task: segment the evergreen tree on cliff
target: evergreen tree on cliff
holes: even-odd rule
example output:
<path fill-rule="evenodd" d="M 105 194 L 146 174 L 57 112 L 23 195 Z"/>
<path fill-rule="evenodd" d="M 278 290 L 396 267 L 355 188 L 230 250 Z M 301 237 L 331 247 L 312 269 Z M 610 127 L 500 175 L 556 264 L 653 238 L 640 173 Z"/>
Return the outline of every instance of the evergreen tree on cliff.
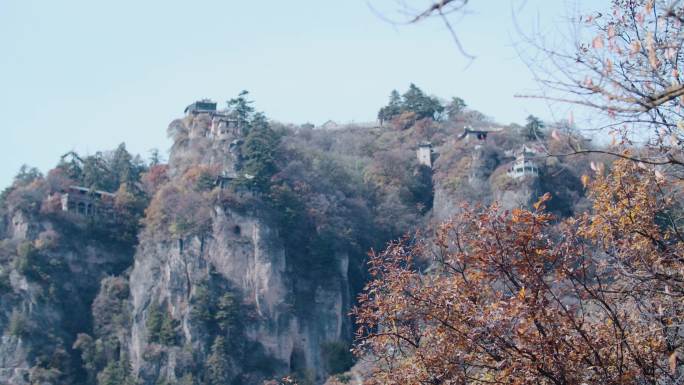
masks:
<path fill-rule="evenodd" d="M 251 123 L 250 121 L 255 111 L 251 104 L 254 102 L 248 99 L 249 92 L 246 90 L 242 90 L 236 98 L 233 98 L 227 101 L 228 109 L 235 114 L 239 127 L 244 130 L 249 130 Z"/>
<path fill-rule="evenodd" d="M 271 178 L 277 170 L 275 159 L 276 157 L 276 152 L 280 139 L 278 134 L 272 130 L 265 117 L 262 113 L 255 113 L 250 123 L 251 128 L 242 146 L 242 155 L 244 159 L 242 167 L 243 175 L 247 184 L 260 192 L 267 192 L 269 188 Z"/>
<path fill-rule="evenodd" d="M 206 362 L 207 370 L 207 383 L 210 385 L 222 385 L 227 384 L 230 378 L 230 365 L 227 358 L 226 353 L 227 348 L 225 338 L 221 336 L 217 336 L 214 341 L 211 348 L 211 353 Z"/>

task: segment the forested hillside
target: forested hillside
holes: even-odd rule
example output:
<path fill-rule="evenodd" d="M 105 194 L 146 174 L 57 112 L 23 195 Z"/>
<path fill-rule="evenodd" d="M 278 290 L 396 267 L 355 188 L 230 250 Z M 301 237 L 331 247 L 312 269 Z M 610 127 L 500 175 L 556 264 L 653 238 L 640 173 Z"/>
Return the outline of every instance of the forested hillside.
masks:
<path fill-rule="evenodd" d="M 683 384 L 684 380 L 683 299 L 684 250 L 682 197 L 684 126 L 681 69 L 684 10 L 678 1 L 614 1 L 595 5 L 589 13 L 572 15 L 572 31 L 562 47 L 552 44 L 541 31 L 527 37 L 535 56 L 528 63 L 540 84 L 539 94 L 526 96 L 547 101 L 554 112 L 569 110 L 569 124 L 573 119 L 573 110 L 582 112 L 593 130 L 611 139 L 610 145 L 599 147 L 561 127 L 546 127 L 535 117 L 528 118 L 523 147 L 510 170 L 504 173 L 498 165 L 505 142 L 520 146 L 521 135 L 481 146 L 476 157 L 458 156 L 444 169 L 436 161 L 434 215 L 440 214 L 440 182 L 459 191 L 450 197 L 484 197 L 486 205 L 460 205 L 457 216 L 446 217 L 432 234 L 399 240 L 370 256 L 370 278 L 353 311 L 358 326 L 355 353 L 373 364 L 357 365 L 351 372 L 330 381 L 335 384 L 362 377 L 367 384 Z M 449 14 L 467 17 L 467 1 L 445 0 L 419 12 L 404 8 L 413 24 L 438 15 L 449 27 Z M 547 155 L 543 164 L 532 155 L 540 143 Z M 473 190 L 475 176 L 489 179 Z M 449 146 L 448 154 L 465 150 L 459 146 Z M 451 29 L 460 51 L 465 53 L 456 33 Z"/>
<path fill-rule="evenodd" d="M 247 91 L 228 101 L 224 109 L 206 100 L 192 104 L 183 117 L 170 123 L 168 133 L 173 142 L 167 163 L 156 151 L 146 160 L 129 153 L 123 143 L 117 149 L 86 156 L 69 152 L 45 175 L 29 167 L 22 168 L 11 185 L 2 192 L 0 284 L 2 338 L 0 379 L 15 384 L 250 384 L 290 375 L 302 383 L 321 383 L 330 375 L 347 371 L 355 361 L 350 351 L 355 324 L 348 314 L 369 277 L 366 268 L 368 250 L 382 250 L 389 241 L 417 231 L 429 231 L 438 221 L 460 212 L 460 204 L 487 204 L 498 200 L 508 207 L 527 207 L 545 191 L 553 193 L 548 207 L 563 218 L 585 205 L 581 178 L 587 162 L 548 156 L 555 149 L 547 137 L 552 129 L 586 144 L 576 131 L 561 123 L 547 127 L 534 116 L 522 125 L 503 126 L 470 109 L 458 98 L 444 103 L 411 84 L 405 93 L 392 92 L 388 105 L 380 109 L 378 124 L 340 125 L 330 128 L 276 123 L 257 111 Z M 533 174 L 516 175 L 511 172 L 523 146 L 533 147 Z"/>
<path fill-rule="evenodd" d="M 395 45 L 398 34 L 375 39 L 367 20 L 351 26 L 339 2 L 310 2 L 305 10 L 285 2 L 246 7 L 252 2 L 216 2 L 210 7 L 164 4 L 125 10 L 109 27 L 93 14 L 115 15 L 115 8 L 24 5 L 17 1 L 0 11 L 0 25 L 12 32 L 0 73 L 11 88 L 3 102 L 3 125 L 14 131 L 1 144 L 22 138 L 33 147 L 12 149 L 11 156 L 41 165 L 44 146 L 74 138 L 67 125 L 98 135 L 114 128 L 147 126 L 156 104 L 171 104 L 159 90 L 226 90 L 226 83 L 266 84 L 282 93 L 256 101 L 247 90 L 225 100 L 189 99 L 166 127 L 148 127 L 168 136 L 170 147 L 138 155 L 128 152 L 134 143 L 87 154 L 67 150 L 44 170 L 25 165 L 0 193 L 0 385 L 684 385 L 684 4 L 666 0 L 612 0 L 562 19 L 528 19 L 522 11 L 530 1 L 512 2 L 512 21 L 522 40 L 500 52 L 504 31 L 498 2 L 389 0 L 396 12 L 368 4 L 384 23 L 421 25 L 433 19 L 442 24 L 460 59 L 472 72 L 455 72 L 434 34 L 421 44 Z M 308 123 L 279 121 L 260 109 L 279 114 L 295 105 L 317 120 L 342 99 L 346 108 L 378 111 L 371 123 Z M 401 88 L 389 91 L 386 105 L 361 92 L 367 84 L 384 84 L 387 75 Z M 529 90 L 516 96 L 516 104 L 554 120 L 510 111 L 500 95 L 519 85 Z M 303 78 L 350 82 L 341 87 L 322 82 L 323 93 L 300 85 Z M 534 78 L 521 82 L 520 66 L 504 56 L 516 53 Z M 521 122 L 500 123 L 487 114 L 518 116 Z M 398 73 L 430 83 L 435 90 L 424 90 Z M 45 92 L 46 105 L 39 108 L 28 97 Z M 332 51 L 354 39 L 353 52 Z M 131 140 L 145 144 L 144 135 L 136 131 Z M 105 100 L 116 114 L 100 111 Z M 91 94 L 101 94 L 97 102 L 84 103 Z M 476 43 L 483 60 L 469 52 Z M 348 29 L 332 28 L 343 18 Z M 492 109 L 477 112 L 469 103 Z M 303 58 L 290 62 L 282 53 Z M 325 20 L 318 12 L 334 13 Z"/>

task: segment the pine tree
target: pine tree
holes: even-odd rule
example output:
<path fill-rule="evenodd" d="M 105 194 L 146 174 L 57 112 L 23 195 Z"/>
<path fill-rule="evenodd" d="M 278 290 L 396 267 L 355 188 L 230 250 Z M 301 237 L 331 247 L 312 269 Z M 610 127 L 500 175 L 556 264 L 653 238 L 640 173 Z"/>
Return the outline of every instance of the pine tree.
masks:
<path fill-rule="evenodd" d="M 210 291 L 207 282 L 202 282 L 195 287 L 195 291 L 193 295 L 191 314 L 192 318 L 205 323 L 212 321 L 212 311 Z"/>
<path fill-rule="evenodd" d="M 126 150 L 125 143 L 121 143 L 114 152 L 111 159 L 111 172 L 119 184 L 133 181 L 136 176 L 132 166 L 132 155 Z"/>
<path fill-rule="evenodd" d="M 415 112 L 417 114 L 425 108 L 423 107 L 425 96 L 422 90 L 418 87 L 415 84 L 411 83 L 408 90 L 404 93 L 403 98 L 404 110 Z"/>
<path fill-rule="evenodd" d="M 113 178 L 110 170 L 101 152 L 97 152 L 96 154 L 85 158 L 83 162 L 82 177 L 81 183 L 85 186 L 89 188 L 112 191 L 118 188 L 118 178 Z"/>
<path fill-rule="evenodd" d="M 220 330 L 224 332 L 228 332 L 234 327 L 238 317 L 239 309 L 235 296 L 231 293 L 227 293 L 219 298 L 217 309 L 215 316 L 215 319 Z"/>
<path fill-rule="evenodd" d="M 19 172 L 15 175 L 14 180 L 15 184 L 23 185 L 27 185 L 32 182 L 43 177 L 42 173 L 35 167 L 31 167 L 25 164 L 20 167 Z"/>
<path fill-rule="evenodd" d="M 438 99 L 425 95 L 423 91 L 412 82 L 407 90 L 401 97 L 396 90 L 392 91 L 388 105 L 380 109 L 378 113 L 378 118 L 381 124 L 385 121 L 391 120 L 395 117 L 407 112 L 415 114 L 415 120 L 427 118 L 438 120 L 445 108 Z"/>
<path fill-rule="evenodd" d="M 150 150 L 149 165 L 149 167 L 155 166 L 161 164 L 162 162 L 162 158 L 158 149 L 154 148 Z"/>
<path fill-rule="evenodd" d="M 536 140 L 544 138 L 544 133 L 542 130 L 545 126 L 542 120 L 537 117 L 533 115 L 529 115 L 527 118 L 527 123 L 524 128 L 525 128 L 524 135 L 529 140 Z"/>
<path fill-rule="evenodd" d="M 450 103 L 447 105 L 446 110 L 447 115 L 450 120 L 453 120 L 459 116 L 464 110 L 467 106 L 465 102 L 462 98 L 457 97 L 453 97 Z"/>
<path fill-rule="evenodd" d="M 250 121 L 255 109 L 250 105 L 254 102 L 248 99 L 249 91 L 244 90 L 239 93 L 238 97 L 228 100 L 227 103 L 229 109 L 235 116 L 238 122 L 238 125 L 243 132 L 249 131 L 251 123 Z"/>
<path fill-rule="evenodd" d="M 152 342 L 156 343 L 160 342 L 160 333 L 163 321 L 163 316 L 158 304 L 151 304 L 148 313 L 146 321 L 146 327 L 148 334 L 148 342 Z"/>
<path fill-rule="evenodd" d="M 97 381 L 98 385 L 121 385 L 125 383 L 125 373 L 122 367 L 118 361 L 110 361 L 104 369 L 99 373 L 97 377 Z"/>
<path fill-rule="evenodd" d="M 386 121 L 390 120 L 396 116 L 400 115 L 402 111 L 402 102 L 400 94 L 397 90 L 393 90 L 390 95 L 390 99 L 388 105 L 380 109 L 378 113 L 378 118 L 381 124 Z"/>
<path fill-rule="evenodd" d="M 177 333 L 176 329 L 177 327 L 177 322 L 172 318 L 170 314 L 164 313 L 162 317 L 162 321 L 159 332 L 159 342 L 164 345 L 169 346 L 175 345 L 177 342 Z"/>
<path fill-rule="evenodd" d="M 423 91 L 413 83 L 411 83 L 408 91 L 403 96 L 403 111 L 412 112 L 416 114 L 416 119 L 423 119 L 425 118 L 438 119 L 439 115 L 443 112 L 444 108 L 439 101 L 435 98 L 425 95 Z"/>
<path fill-rule="evenodd" d="M 221 336 L 217 336 L 214 341 L 211 348 L 211 353 L 206 362 L 208 385 L 223 385 L 229 383 L 230 373 L 230 364 L 227 357 L 226 350 L 226 343 L 225 338 Z"/>
<path fill-rule="evenodd" d="M 241 148 L 244 160 L 242 170 L 249 184 L 261 192 L 267 192 L 270 185 L 270 180 L 277 170 L 275 157 L 277 147 L 280 141 L 279 135 L 272 130 L 261 114 L 257 114 L 254 120 L 254 124 L 252 128 L 249 132 Z"/>
<path fill-rule="evenodd" d="M 57 167 L 64 170 L 66 176 L 71 179 L 76 180 L 81 180 L 83 172 L 83 160 L 75 151 L 70 151 L 60 157 L 60 161 Z"/>

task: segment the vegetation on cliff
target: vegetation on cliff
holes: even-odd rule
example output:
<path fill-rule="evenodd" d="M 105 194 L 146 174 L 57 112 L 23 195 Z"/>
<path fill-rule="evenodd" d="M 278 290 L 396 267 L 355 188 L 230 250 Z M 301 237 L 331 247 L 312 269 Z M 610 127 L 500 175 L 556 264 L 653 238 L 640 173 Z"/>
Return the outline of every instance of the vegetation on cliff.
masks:
<path fill-rule="evenodd" d="M 369 374 L 368 384 L 428 383 L 458 384 L 679 384 L 684 379 L 682 325 L 684 232 L 682 228 L 683 122 L 679 63 L 684 9 L 677 3 L 654 1 L 613 1 L 609 12 L 581 16 L 580 30 L 591 34 L 590 41 L 577 41 L 571 53 L 543 50 L 561 74 L 544 81 L 549 93 L 545 97 L 594 109 L 597 116 L 609 123 L 602 128 L 615 138 L 607 148 L 591 148 L 582 140 L 556 128 L 546 132 L 538 120 L 530 117 L 524 129 L 526 139 L 544 140 L 552 161 L 545 169 L 566 172 L 572 165 L 558 161 L 581 154 L 600 154 L 579 179 L 572 177 L 571 182 L 586 190 L 588 204 L 559 212 L 571 216 L 565 219 L 549 212 L 554 199 L 547 192 L 533 206 L 504 210 L 500 205 L 462 206 L 460 214 L 439 226 L 434 237 L 419 237 L 397 241 L 370 259 L 372 278 L 354 311 L 359 323 L 357 353 L 375 359 L 377 364 Z M 443 1 L 426 13 L 457 9 L 466 2 Z"/>
<path fill-rule="evenodd" d="M 217 140 L 207 135 L 211 122 L 202 114 L 177 120 L 168 128 L 174 142 L 169 164 L 162 163 L 155 152 L 148 163 L 128 153 L 123 144 L 113 151 L 84 157 L 68 152 L 45 177 L 33 168 L 22 168 L 13 185 L 2 193 L 2 210 L 7 222 L 22 214 L 29 230 L 17 238 L 6 225 L 2 247 L 9 250 L 0 273 L 0 288 L 13 306 L 6 323 L 6 334 L 35 340 L 41 326 L 53 347 L 53 355 L 67 355 L 70 367 L 57 366 L 48 358 L 41 358 L 31 373 L 88 384 L 136 383 L 152 377 L 169 384 L 216 383 L 278 374 L 284 364 L 270 358 L 264 348 L 245 337 L 245 326 L 256 319 L 254 305 L 214 272 L 204 281 L 191 283 L 189 325 L 183 326 L 164 295 L 152 296 L 144 317 L 145 362 L 159 369 L 170 354 L 181 356 L 175 374 L 147 373 L 142 379 L 130 365 L 130 330 L 133 324 L 128 280 L 134 246 L 155 248 L 163 244 L 183 246 L 197 240 L 203 244 L 214 231 L 217 208 L 257 218 L 271 224 L 282 243 L 293 296 L 289 299 L 292 315 L 306 323 L 319 290 L 345 291 L 341 296 L 349 297 L 361 290 L 368 278 L 365 265 L 368 249 L 382 250 L 388 241 L 430 223 L 435 206 L 435 189 L 463 202 L 486 203 L 495 200 L 497 192 L 518 189 L 518 182 L 506 174 L 513 158 L 505 154 L 524 144 L 553 147 L 541 123 L 537 122 L 535 138 L 530 137 L 530 127 L 506 126 L 483 143 L 458 139 L 466 127 L 491 127 L 495 124 L 457 98 L 445 104 L 412 85 L 405 94 L 381 109 L 387 124 L 369 127 L 352 125 L 330 130 L 276 123 L 256 111 L 246 91 L 229 101 L 227 113 L 239 122 L 240 132 L 230 140 Z M 572 160 L 556 159 L 543 162 L 542 185 L 552 187 L 559 214 L 569 216 L 582 201 L 583 189 L 577 186 L 585 166 Z M 122 255 L 104 263 L 106 268 L 79 278 L 85 290 L 75 298 L 80 313 L 71 313 L 75 262 L 64 258 L 68 249 L 78 253 L 92 241 Z M 12 270 L 42 289 L 42 301 L 64 319 L 45 325 L 39 315 L 20 309 L 24 299 L 10 279 Z M 61 198 L 76 185 L 91 202 L 103 191 L 114 193 L 110 215 L 67 212 Z M 323 342 L 318 348 L 325 373 L 345 372 L 354 362 L 349 352 L 350 335 L 342 340 Z M 429 141 L 436 150 L 432 167 L 417 162 L 416 147 Z M 315 375 L 294 352 L 290 369 L 300 379 L 315 381 Z M 204 350 L 193 351 L 186 337 L 188 327 L 199 339 Z M 237 239 L 243 236 L 238 225 L 231 229 Z M 578 134 L 568 131 L 568 137 L 579 138 Z"/>

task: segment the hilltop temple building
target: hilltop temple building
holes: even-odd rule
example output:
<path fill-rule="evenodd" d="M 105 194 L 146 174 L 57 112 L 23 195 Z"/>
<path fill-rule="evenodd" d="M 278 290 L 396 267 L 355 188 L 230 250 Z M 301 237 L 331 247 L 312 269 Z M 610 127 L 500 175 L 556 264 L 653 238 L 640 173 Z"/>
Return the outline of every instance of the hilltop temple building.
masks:
<path fill-rule="evenodd" d="M 233 113 L 227 110 L 217 110 L 217 103 L 207 99 L 202 99 L 187 106 L 184 111 L 187 116 L 208 115 L 211 119 L 211 128 L 206 132 L 201 135 L 221 140 L 232 139 L 243 134 L 238 120 Z"/>
<path fill-rule="evenodd" d="M 526 177 L 539 177 L 539 168 L 536 159 L 540 153 L 540 150 L 534 147 L 530 147 L 524 144 L 520 149 L 514 152 L 515 158 L 512 167 L 508 170 L 507 174 L 514 179 L 518 179 Z"/>

